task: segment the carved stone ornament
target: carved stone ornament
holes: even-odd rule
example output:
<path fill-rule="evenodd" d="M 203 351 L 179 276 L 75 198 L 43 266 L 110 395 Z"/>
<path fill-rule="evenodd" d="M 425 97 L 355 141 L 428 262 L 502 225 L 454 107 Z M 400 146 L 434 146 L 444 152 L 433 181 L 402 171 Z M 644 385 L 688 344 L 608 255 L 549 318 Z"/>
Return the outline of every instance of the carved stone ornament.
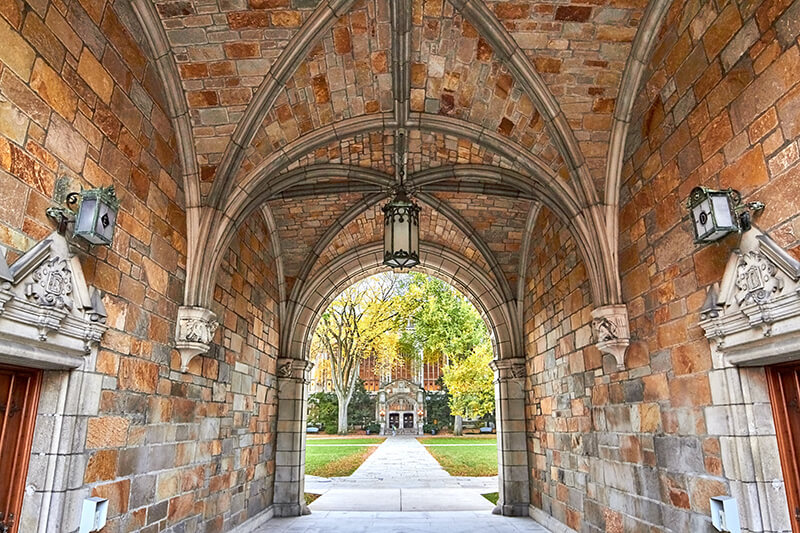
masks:
<path fill-rule="evenodd" d="M 592 331 L 597 348 L 604 354 L 609 354 L 614 357 L 619 370 L 624 369 L 624 358 L 625 352 L 630 342 L 628 315 L 626 306 L 621 304 L 600 307 L 592 311 Z"/>
<path fill-rule="evenodd" d="M 800 263 L 758 228 L 754 227 L 742 235 L 739 248 L 732 253 L 727 264 L 721 283 L 710 288 L 700 314 L 700 324 L 709 339 L 715 341 L 717 352 L 721 353 L 729 364 L 740 365 L 756 365 L 776 363 L 800 358 Z"/>
<path fill-rule="evenodd" d="M 176 329 L 176 348 L 181 356 L 181 370 L 186 371 L 189 363 L 195 356 L 209 351 L 218 325 L 217 318 L 213 312 L 205 308 L 184 306 L 179 308 Z"/>
<path fill-rule="evenodd" d="M 292 379 L 300 381 L 307 382 L 307 377 L 310 370 L 313 366 L 312 362 L 304 360 L 291 358 L 279 358 L 277 362 L 277 368 L 276 372 L 279 379 Z"/>
<path fill-rule="evenodd" d="M 67 261 L 59 257 L 55 257 L 50 260 L 46 261 L 33 272 L 32 279 L 26 285 L 25 292 L 29 299 L 42 306 L 49 307 L 72 309 L 74 303 L 70 297 L 72 290 L 72 274 L 68 266 Z"/>
<path fill-rule="evenodd" d="M 490 365 L 494 372 L 495 372 L 496 380 L 502 381 L 507 380 L 516 380 L 525 379 L 527 372 L 524 358 L 513 358 L 511 359 L 500 359 L 492 361 Z"/>
<path fill-rule="evenodd" d="M 85 356 L 98 344 L 106 329 L 106 312 L 100 291 L 86 285 L 79 259 L 72 255 L 69 244 L 63 236 L 56 233 L 38 243 L 10 266 L 5 261 L 4 254 L 0 253 L 0 329 L 3 333 L 0 343 L 0 362 L 38 368 L 78 368 L 85 362 Z"/>

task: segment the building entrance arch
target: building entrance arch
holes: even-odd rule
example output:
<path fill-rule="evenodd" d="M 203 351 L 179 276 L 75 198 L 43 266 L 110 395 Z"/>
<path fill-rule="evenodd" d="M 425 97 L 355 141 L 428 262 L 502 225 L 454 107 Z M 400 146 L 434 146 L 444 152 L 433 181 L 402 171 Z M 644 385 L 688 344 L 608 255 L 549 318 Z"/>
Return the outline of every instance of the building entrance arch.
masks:
<path fill-rule="evenodd" d="M 515 302 L 503 298 L 492 275 L 481 271 L 465 258 L 446 248 L 426 242 L 420 242 L 420 265 L 415 269 L 441 279 L 463 292 L 483 316 L 492 337 L 495 359 L 492 364 L 495 375 L 495 393 L 498 445 L 499 497 L 496 512 L 506 515 L 527 516 L 530 496 L 529 489 L 524 416 L 524 388 L 525 366 Z M 285 353 L 278 363 L 278 387 L 279 401 L 275 496 L 275 513 L 280 516 L 291 516 L 308 512 L 304 501 L 306 411 L 311 363 L 308 359 L 311 337 L 321 314 L 339 293 L 348 286 L 383 269 L 381 242 L 355 249 L 317 271 L 286 314 L 294 319 L 287 329 L 292 332 Z M 398 426 L 404 425 L 406 411 L 397 411 Z"/>

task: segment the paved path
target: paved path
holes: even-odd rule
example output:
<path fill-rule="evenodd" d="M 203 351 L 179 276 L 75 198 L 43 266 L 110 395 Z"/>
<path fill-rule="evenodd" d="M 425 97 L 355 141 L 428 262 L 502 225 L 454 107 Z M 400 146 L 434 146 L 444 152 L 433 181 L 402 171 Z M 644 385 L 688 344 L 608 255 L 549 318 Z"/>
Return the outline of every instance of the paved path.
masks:
<path fill-rule="evenodd" d="M 310 505 L 311 512 L 326 511 L 490 511 L 494 506 L 480 494 L 498 491 L 497 477 L 455 477 L 446 472 L 439 464 L 415 438 L 410 436 L 395 436 L 389 438 L 373 452 L 361 466 L 349 477 L 331 478 L 306 477 L 306 492 L 323 495 Z"/>
<path fill-rule="evenodd" d="M 263 528 L 259 529 L 259 533 L 287 532 L 294 533 L 425 533 L 435 532 L 462 533 L 481 531 L 496 533 L 550 533 L 530 518 L 515 518 L 493 515 L 488 511 L 434 512 L 356 512 L 315 511 L 311 515 L 299 517 L 283 518 L 272 518 Z"/>
<path fill-rule="evenodd" d="M 326 478 L 306 476 L 306 491 L 323 495 L 310 505 L 313 514 L 307 516 L 271 519 L 259 532 L 320 533 L 428 533 L 435 530 L 453 533 L 484 531 L 495 533 L 550 533 L 530 518 L 512 518 L 491 514 L 493 505 L 480 494 L 497 491 L 497 477 L 470 478 L 450 476 L 414 437 L 397 436 L 388 438 L 350 477 Z"/>

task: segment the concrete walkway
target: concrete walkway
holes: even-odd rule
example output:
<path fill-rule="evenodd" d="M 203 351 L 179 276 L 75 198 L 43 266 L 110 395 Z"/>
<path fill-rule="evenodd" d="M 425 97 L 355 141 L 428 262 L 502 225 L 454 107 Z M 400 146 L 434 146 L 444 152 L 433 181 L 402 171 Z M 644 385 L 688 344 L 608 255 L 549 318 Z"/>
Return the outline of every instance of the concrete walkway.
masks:
<path fill-rule="evenodd" d="M 484 498 L 481 494 L 498 491 L 498 477 L 455 477 L 446 472 L 439 464 L 415 438 L 410 436 L 389 437 L 350 477 L 336 478 L 320 478 L 306 475 L 306 492 L 323 495 L 310 505 L 311 512 L 324 511 L 382 511 L 386 512 L 409 511 L 491 511 L 493 504 Z"/>
<path fill-rule="evenodd" d="M 272 518 L 258 533 L 288 532 L 295 533 L 419 533 L 437 531 L 452 533 L 487 531 L 494 533 L 551 533 L 531 519 L 506 517 L 491 514 L 493 505 L 480 494 L 498 491 L 498 477 L 451 477 L 415 438 L 403 436 L 389 437 L 350 477 L 326 478 L 306 476 L 306 491 L 323 495 L 310 505 L 311 515 L 298 517 Z"/>
<path fill-rule="evenodd" d="M 550 533 L 530 518 L 515 518 L 493 515 L 488 511 L 434 512 L 350 512 L 314 511 L 311 515 L 299 517 L 281 518 L 272 518 L 258 533 L 288 532 L 295 533 L 426 533 L 434 532 L 464 533 L 480 531 L 496 533 Z"/>

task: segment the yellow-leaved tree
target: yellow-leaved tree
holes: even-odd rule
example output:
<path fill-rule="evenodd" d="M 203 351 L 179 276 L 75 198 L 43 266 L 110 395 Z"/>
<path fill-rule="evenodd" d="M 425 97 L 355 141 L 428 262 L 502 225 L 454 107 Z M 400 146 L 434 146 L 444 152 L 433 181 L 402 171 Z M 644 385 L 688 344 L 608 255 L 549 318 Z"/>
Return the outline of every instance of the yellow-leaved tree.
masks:
<path fill-rule="evenodd" d="M 397 322 L 400 318 L 393 305 L 396 291 L 396 277 L 389 273 L 368 278 L 344 290 L 329 306 L 322 316 L 312 339 L 312 355 L 326 354 L 330 365 L 332 385 L 338 401 L 338 434 L 346 434 L 348 428 L 347 409 L 353 394 L 359 375 L 360 364 L 363 359 L 375 356 L 380 366 L 391 364 L 391 360 L 397 356 L 398 348 Z"/>

